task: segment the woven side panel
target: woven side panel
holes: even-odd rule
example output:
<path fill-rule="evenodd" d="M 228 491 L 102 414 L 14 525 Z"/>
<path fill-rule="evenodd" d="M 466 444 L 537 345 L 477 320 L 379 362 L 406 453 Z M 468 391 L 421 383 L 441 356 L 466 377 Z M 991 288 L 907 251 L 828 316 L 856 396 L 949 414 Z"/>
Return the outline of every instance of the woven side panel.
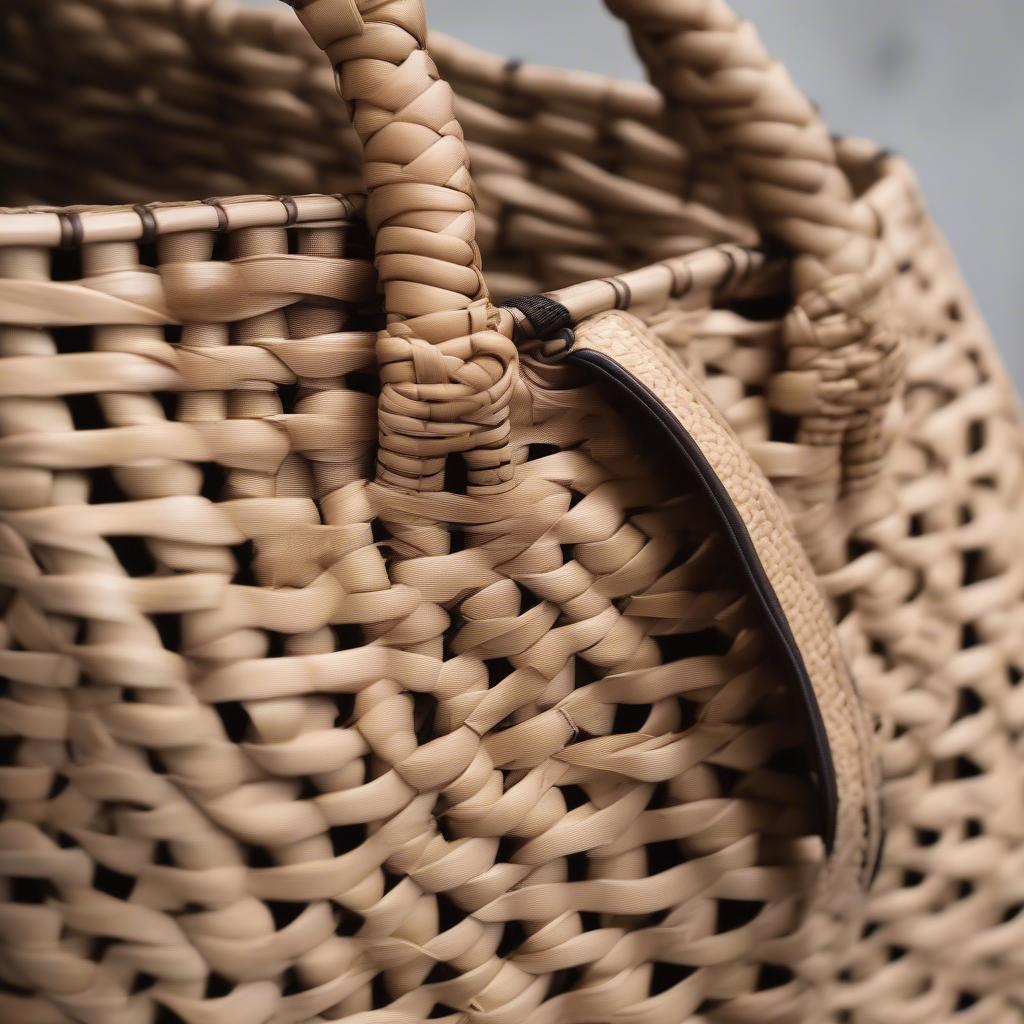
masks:
<path fill-rule="evenodd" d="M 332 700 L 207 700 L 203 690 L 242 659 L 287 659 L 336 649 L 334 609 L 346 591 L 329 570 L 345 559 L 382 564 L 367 520 L 326 523 L 313 499 L 367 476 L 376 429 L 375 399 L 358 385 L 372 365 L 377 313 L 367 262 L 343 258 L 347 228 L 297 225 L 169 235 L 142 249 L 133 243 L 96 243 L 74 252 L 0 247 L 4 280 L 35 284 L 40 299 L 21 327 L 1 327 L 4 620 L 0 668 L 7 680 L 0 717 L 7 747 L 0 775 L 3 800 L 2 1020 L 148 1020 L 158 1004 L 177 1020 L 215 1013 L 223 1019 L 265 1020 L 278 999 L 260 979 L 281 978 L 296 940 L 278 931 L 296 916 L 287 885 L 264 884 L 262 900 L 245 878 L 282 855 L 295 864 L 332 856 L 326 821 L 285 811 L 303 769 L 289 752 L 336 717 Z M 311 978 L 325 981 L 345 968 L 325 906 L 308 907 L 297 948 L 319 952 Z"/>
<path fill-rule="evenodd" d="M 0 248 L 0 276 L 45 301 L 0 305 L 0 532 L 3 603 L 0 796 L 0 1019 L 67 1022 L 327 1020 L 385 1010 L 400 1019 L 584 1021 L 594 1017 L 666 1024 L 712 1009 L 810 1005 L 795 970 L 814 939 L 801 925 L 823 859 L 794 711 L 759 615 L 703 501 L 587 380 L 531 362 L 519 377 L 512 404 L 520 482 L 512 493 L 473 498 L 455 491 L 405 496 L 370 482 L 375 431 L 374 337 L 381 318 L 358 223 L 281 223 L 282 204 L 224 204 L 229 231 L 160 232 L 154 244 L 92 242 L 77 250 Z M 251 209 L 269 209 L 276 223 L 253 225 Z M 439 528 L 449 539 L 440 551 L 428 547 Z"/>
<path fill-rule="evenodd" d="M 1024 1020 L 1024 980 L 1020 960 L 1024 918 L 1019 867 L 1024 861 L 1024 768 L 1022 679 L 1024 657 L 1024 432 L 1018 404 L 991 338 L 904 165 L 891 161 L 886 181 L 870 196 L 885 225 L 885 237 L 901 270 L 895 296 L 908 341 L 907 379 L 901 406 L 889 425 L 895 440 L 886 502 L 854 504 L 848 511 L 849 565 L 823 579 L 838 605 L 849 609 L 840 627 L 866 698 L 883 719 L 882 747 L 889 825 L 886 859 L 867 910 L 867 930 L 833 999 L 837 1008 L 852 1008 L 854 1020 L 872 1020 L 873 1003 L 907 1015 L 926 1011 L 930 1019 Z"/>
<path fill-rule="evenodd" d="M 772 372 L 786 306 L 773 300 L 731 303 L 732 309 L 702 310 L 677 301 L 643 314 L 650 327 L 685 363 L 789 504 L 806 548 L 822 570 L 822 583 L 832 599 L 847 659 L 866 702 L 879 720 L 887 839 L 882 867 L 865 907 L 864 937 L 850 956 L 817 966 L 836 1023 L 874 1024 L 880 1018 L 913 1021 L 987 1020 L 1017 1024 L 1024 1019 L 1019 951 L 1024 932 L 1021 892 L 1015 876 L 1024 848 L 1020 681 L 1024 667 L 1024 590 L 1022 532 L 1024 517 L 1024 437 L 1018 403 L 984 324 L 921 201 L 914 178 L 900 161 L 878 162 L 864 146 L 848 145 L 849 166 L 883 224 L 883 240 L 900 271 L 893 291 L 898 324 L 907 349 L 906 387 L 885 425 L 894 449 L 884 490 L 870 499 L 848 500 L 836 518 L 806 507 L 798 483 L 821 455 L 794 442 L 786 420 L 773 416 L 762 387 Z"/>

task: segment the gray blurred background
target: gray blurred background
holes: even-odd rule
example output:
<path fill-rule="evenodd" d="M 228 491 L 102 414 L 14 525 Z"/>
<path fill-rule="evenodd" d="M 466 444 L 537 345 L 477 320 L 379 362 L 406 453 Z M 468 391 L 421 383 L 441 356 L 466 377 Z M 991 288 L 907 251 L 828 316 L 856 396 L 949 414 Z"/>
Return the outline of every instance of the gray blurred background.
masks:
<path fill-rule="evenodd" d="M 755 20 L 767 45 L 787 66 L 804 91 L 819 104 L 830 127 L 838 133 L 867 136 L 907 157 L 920 178 L 934 214 L 952 244 L 975 295 L 1019 384 L 1024 387 L 1024 268 L 1024 199 L 1019 192 L 1024 162 L 1024 123 L 1018 111 L 1024 98 L 1024 2 L 1014 0 L 732 0 L 736 9 Z M 642 77 L 623 30 L 597 0 L 428 0 L 431 27 L 485 48 L 526 61 L 576 67 L 624 77 Z"/>

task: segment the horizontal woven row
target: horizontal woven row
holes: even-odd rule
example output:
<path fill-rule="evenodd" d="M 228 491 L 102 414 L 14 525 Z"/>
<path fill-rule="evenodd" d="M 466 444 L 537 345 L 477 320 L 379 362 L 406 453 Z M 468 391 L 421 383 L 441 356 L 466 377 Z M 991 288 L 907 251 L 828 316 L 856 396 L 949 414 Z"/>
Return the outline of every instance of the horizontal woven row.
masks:
<path fill-rule="evenodd" d="M 1024 714 L 1024 471 L 1020 414 L 987 332 L 903 165 L 858 142 L 839 145 L 860 221 L 878 225 L 906 356 L 901 399 L 863 450 L 891 447 L 881 488 L 849 495 L 826 515 L 818 501 L 833 456 L 794 421 L 808 413 L 811 370 L 783 373 L 782 348 L 852 347 L 821 301 L 792 308 L 781 262 L 736 246 L 758 242 L 734 174 L 691 125 L 681 133 L 649 86 L 510 64 L 444 39 L 431 40 L 468 142 L 479 205 L 475 228 L 494 297 L 552 290 L 575 318 L 627 306 L 687 365 L 785 501 L 834 607 L 845 656 L 878 726 L 888 835 L 884 859 L 844 950 L 802 913 L 822 858 L 792 703 L 736 568 L 694 487 L 591 381 L 527 356 L 501 373 L 508 444 L 472 470 L 520 479 L 513 493 L 467 496 L 458 459 L 437 462 L 435 493 L 398 495 L 374 480 L 378 419 L 377 332 L 384 324 L 365 228 L 358 149 L 328 66 L 291 14 L 160 0 L 10 0 L 1 16 L 0 107 L 5 212 L 0 212 L 0 741 L 0 1019 L 36 1024 L 352 1020 L 547 1021 L 818 1020 L 841 1024 L 1022 1022 Z M 895 367 L 889 337 L 877 336 L 873 362 L 855 366 L 868 390 Z M 858 402 L 837 358 L 835 406 Z"/>
<path fill-rule="evenodd" d="M 0 451 L 4 488 L 2 582 L 14 595 L 5 612 L 0 727 L 14 742 L 0 777 L 4 884 L 0 1010 L 10 1018 L 129 1021 L 150 1017 L 307 1021 L 384 1010 L 407 1017 L 532 1014 L 553 1023 L 648 1004 L 651 1024 L 747 993 L 776 937 L 792 935 L 822 854 L 787 688 L 728 550 L 705 506 L 585 379 L 539 364 L 515 382 L 513 427 L 522 477 L 516 492 L 482 499 L 455 493 L 399 496 L 369 481 L 376 429 L 373 332 L 365 329 L 368 264 L 336 257 L 354 227 L 302 223 L 228 231 L 223 268 L 274 266 L 256 301 L 218 306 L 205 291 L 172 320 L 181 258 L 193 281 L 220 281 L 214 229 L 160 236 L 153 268 L 135 242 L 90 242 L 77 254 L 20 246 L 0 250 L 3 279 L 96 294 L 98 306 L 135 295 L 136 322 L 81 325 L 81 302 L 47 303 L 0 330 L 5 426 Z M 689 301 L 702 301 L 729 260 L 694 262 Z M 809 939 L 799 935 L 770 956 L 781 976 Z M 345 290 L 333 285 L 337 265 L 352 265 Z"/>

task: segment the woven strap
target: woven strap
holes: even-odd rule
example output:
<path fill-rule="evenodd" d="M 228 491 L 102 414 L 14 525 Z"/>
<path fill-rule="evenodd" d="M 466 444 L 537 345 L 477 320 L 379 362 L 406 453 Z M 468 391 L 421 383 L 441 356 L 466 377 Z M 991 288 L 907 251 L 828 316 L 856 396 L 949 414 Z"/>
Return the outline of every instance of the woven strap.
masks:
<path fill-rule="evenodd" d="M 875 240 L 876 224 L 870 209 L 855 203 L 849 180 L 838 165 L 834 142 L 813 105 L 798 91 L 783 66 L 769 56 L 751 23 L 740 20 L 723 0 L 604 0 L 609 9 L 629 23 L 637 50 L 673 112 L 694 115 L 714 146 L 730 159 L 753 217 L 764 234 L 786 243 L 795 253 L 793 283 L 796 302 L 782 330 L 789 371 L 775 376 L 769 396 L 777 410 L 799 418 L 798 442 L 835 448 L 838 458 L 820 475 L 800 482 L 807 507 L 829 504 L 845 491 L 870 488 L 878 478 L 886 451 L 885 418 L 902 373 L 902 350 L 884 314 L 888 287 L 896 272 L 885 250 Z"/>
<path fill-rule="evenodd" d="M 421 2 L 413 0 L 291 0 L 302 23 L 336 68 L 339 93 L 350 103 L 353 123 L 363 144 L 368 221 L 375 238 L 376 265 L 384 290 L 388 324 L 378 344 L 381 371 L 379 481 L 409 490 L 441 490 L 447 458 L 455 452 L 465 455 L 469 488 L 478 494 L 512 485 L 508 412 L 516 354 L 512 340 L 496 330 L 497 314 L 488 297 L 475 238 L 475 199 L 462 132 L 454 115 L 451 89 L 440 78 L 425 48 L 426 26 Z"/>
<path fill-rule="evenodd" d="M 421 0 L 289 0 L 312 38 L 330 57 L 364 147 L 369 220 L 390 323 L 379 344 L 382 370 L 380 480 L 405 488 L 424 491 L 443 487 L 445 460 L 453 451 L 465 454 L 470 491 L 493 490 L 512 485 L 507 419 L 515 352 L 488 299 L 475 240 L 475 203 L 467 153 L 452 107 L 452 96 L 426 51 L 426 24 Z M 872 221 L 857 208 L 826 128 L 780 66 L 769 58 L 752 29 L 719 0 L 607 0 L 608 6 L 630 24 L 640 53 L 669 103 L 692 110 L 713 143 L 731 158 L 751 210 L 764 231 L 794 248 L 796 305 L 784 330 L 790 372 L 780 376 L 772 396 L 778 409 L 800 417 L 800 441 L 834 447 L 842 455 L 830 473 L 809 483 L 808 503 L 827 501 L 851 484 L 873 482 L 884 452 L 880 425 L 900 371 L 896 344 L 879 324 L 879 302 L 892 271 L 871 237 Z"/>

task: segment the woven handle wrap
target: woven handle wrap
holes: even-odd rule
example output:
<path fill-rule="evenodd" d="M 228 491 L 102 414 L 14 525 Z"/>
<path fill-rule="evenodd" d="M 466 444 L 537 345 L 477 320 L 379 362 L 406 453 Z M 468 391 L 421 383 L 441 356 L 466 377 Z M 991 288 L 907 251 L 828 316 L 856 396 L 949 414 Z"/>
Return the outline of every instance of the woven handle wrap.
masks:
<path fill-rule="evenodd" d="M 462 132 L 454 116 L 451 89 L 441 80 L 425 48 L 427 30 L 420 0 L 290 0 L 305 28 L 336 67 L 339 92 L 349 102 L 354 126 L 363 144 L 368 222 L 375 239 L 376 265 L 384 288 L 388 325 L 378 344 L 381 377 L 378 481 L 408 490 L 433 491 L 443 488 L 446 458 L 453 452 L 465 453 L 469 488 L 476 494 L 512 485 L 508 412 L 517 353 L 509 338 L 495 330 L 498 315 L 488 298 L 475 239 L 475 199 Z"/>
<path fill-rule="evenodd" d="M 672 111 L 693 114 L 716 148 L 727 155 L 740 180 L 751 213 L 764 234 L 785 242 L 795 253 L 793 284 L 796 302 L 783 327 L 788 372 L 775 375 L 769 397 L 778 410 L 801 418 L 797 441 L 835 448 L 838 457 L 820 476 L 800 481 L 806 506 L 828 504 L 845 491 L 870 488 L 878 478 L 886 450 L 885 417 L 902 374 L 902 351 L 884 315 L 887 287 L 896 272 L 883 247 L 875 243 L 875 218 L 870 210 L 855 203 L 847 177 L 838 165 L 834 142 L 812 104 L 797 89 L 782 66 L 768 55 L 751 24 L 740 20 L 723 0 L 604 0 L 609 9 L 629 23 L 636 48 Z"/>
<path fill-rule="evenodd" d="M 483 280 L 475 237 L 475 204 L 468 159 L 449 91 L 426 52 L 426 25 L 421 0 L 286 0 L 337 69 L 339 92 L 351 105 L 353 121 L 365 149 L 368 214 L 390 323 L 380 342 L 382 380 L 379 479 L 413 491 L 442 488 L 446 455 L 464 452 L 471 491 L 502 489 L 513 482 L 507 425 L 515 349 L 501 332 Z M 835 448 L 838 456 L 827 473 L 804 483 L 808 506 L 831 501 L 843 490 L 875 481 L 884 451 L 882 421 L 900 373 L 896 340 L 880 326 L 879 306 L 892 269 L 871 236 L 874 220 L 855 204 L 848 181 L 837 164 L 832 140 L 814 109 L 762 47 L 754 30 L 719 0 L 606 0 L 608 8 L 629 23 L 640 54 L 670 106 L 691 111 L 713 143 L 731 158 L 753 215 L 765 233 L 779 238 L 795 250 L 794 289 L 798 298 L 784 330 L 789 372 L 776 376 L 771 397 L 778 410 L 800 417 L 799 441 Z"/>

